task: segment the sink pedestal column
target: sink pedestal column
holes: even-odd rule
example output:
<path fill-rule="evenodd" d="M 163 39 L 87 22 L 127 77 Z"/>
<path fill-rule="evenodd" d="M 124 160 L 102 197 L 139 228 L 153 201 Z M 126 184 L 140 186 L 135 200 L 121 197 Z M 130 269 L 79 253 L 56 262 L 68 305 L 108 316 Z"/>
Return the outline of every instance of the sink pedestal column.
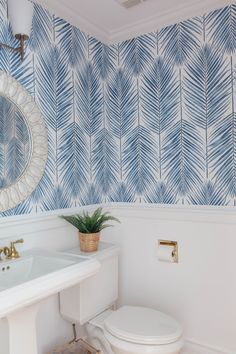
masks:
<path fill-rule="evenodd" d="M 8 315 L 7 317 L 9 325 L 9 354 L 37 354 L 38 352 L 37 346 L 36 323 L 36 318 L 38 311 L 40 303 L 26 307 L 13 313 Z"/>

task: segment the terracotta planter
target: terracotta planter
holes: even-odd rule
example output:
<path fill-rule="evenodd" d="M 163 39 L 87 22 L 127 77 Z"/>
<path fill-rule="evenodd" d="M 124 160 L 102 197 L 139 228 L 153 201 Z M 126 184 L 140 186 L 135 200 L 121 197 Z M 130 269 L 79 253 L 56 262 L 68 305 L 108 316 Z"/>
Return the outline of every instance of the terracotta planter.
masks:
<path fill-rule="evenodd" d="M 79 236 L 80 246 L 81 251 L 86 252 L 94 252 L 98 250 L 98 248 L 100 237 L 100 233 L 101 232 L 88 234 L 89 233 L 83 233 L 79 232 Z"/>

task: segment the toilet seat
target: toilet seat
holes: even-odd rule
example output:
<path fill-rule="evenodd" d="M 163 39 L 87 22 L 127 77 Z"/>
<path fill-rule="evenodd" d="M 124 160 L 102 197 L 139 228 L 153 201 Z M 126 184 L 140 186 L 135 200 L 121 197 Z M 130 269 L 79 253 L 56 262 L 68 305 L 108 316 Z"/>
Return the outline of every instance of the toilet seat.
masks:
<path fill-rule="evenodd" d="M 124 306 L 119 309 L 111 313 L 104 321 L 104 328 L 107 333 L 121 340 L 133 343 L 145 345 L 157 345 L 170 344 L 176 342 L 181 338 L 183 331 L 179 323 L 164 313 L 148 308 L 142 307 Z"/>
<path fill-rule="evenodd" d="M 146 345 L 129 342 L 118 338 L 112 335 L 104 329 L 104 335 L 106 339 L 109 343 L 113 351 L 113 354 L 117 353 L 121 354 L 180 354 L 180 351 L 183 347 L 184 343 L 183 338 L 178 339 L 177 341 L 169 344 L 163 345 Z"/>

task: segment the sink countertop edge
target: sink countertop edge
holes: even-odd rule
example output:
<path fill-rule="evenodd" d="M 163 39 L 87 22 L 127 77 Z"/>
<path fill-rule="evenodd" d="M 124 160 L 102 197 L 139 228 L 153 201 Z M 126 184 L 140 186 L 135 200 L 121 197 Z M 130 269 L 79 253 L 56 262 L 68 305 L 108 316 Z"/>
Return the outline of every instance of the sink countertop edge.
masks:
<path fill-rule="evenodd" d="M 83 280 L 97 273 L 100 268 L 100 264 L 97 260 L 93 259 L 89 259 L 84 262 L 72 265 L 67 267 L 62 270 L 56 271 L 52 273 L 45 276 L 40 277 L 37 279 L 37 283 L 33 288 L 32 286 L 35 280 L 20 285 L 14 288 L 6 289 L 0 293 L 0 318 L 7 317 L 7 315 L 16 311 L 23 307 L 31 305 L 40 301 L 50 296 L 58 293 L 64 289 L 70 287 L 79 283 Z M 16 296 L 15 292 L 16 288 L 18 292 Z M 44 289 L 47 284 L 47 290 Z"/>

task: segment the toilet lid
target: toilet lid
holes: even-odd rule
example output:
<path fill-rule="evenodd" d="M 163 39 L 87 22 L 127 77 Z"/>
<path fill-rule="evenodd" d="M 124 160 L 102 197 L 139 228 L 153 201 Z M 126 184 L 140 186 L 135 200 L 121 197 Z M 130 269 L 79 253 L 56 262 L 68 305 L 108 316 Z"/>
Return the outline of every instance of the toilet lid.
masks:
<path fill-rule="evenodd" d="M 141 307 L 124 306 L 119 309 L 106 318 L 104 322 L 105 329 L 114 336 L 121 339 L 139 344 L 147 344 L 152 345 L 167 344 L 175 342 L 181 337 L 183 330 L 179 323 L 174 319 L 163 313 L 149 308 Z"/>

